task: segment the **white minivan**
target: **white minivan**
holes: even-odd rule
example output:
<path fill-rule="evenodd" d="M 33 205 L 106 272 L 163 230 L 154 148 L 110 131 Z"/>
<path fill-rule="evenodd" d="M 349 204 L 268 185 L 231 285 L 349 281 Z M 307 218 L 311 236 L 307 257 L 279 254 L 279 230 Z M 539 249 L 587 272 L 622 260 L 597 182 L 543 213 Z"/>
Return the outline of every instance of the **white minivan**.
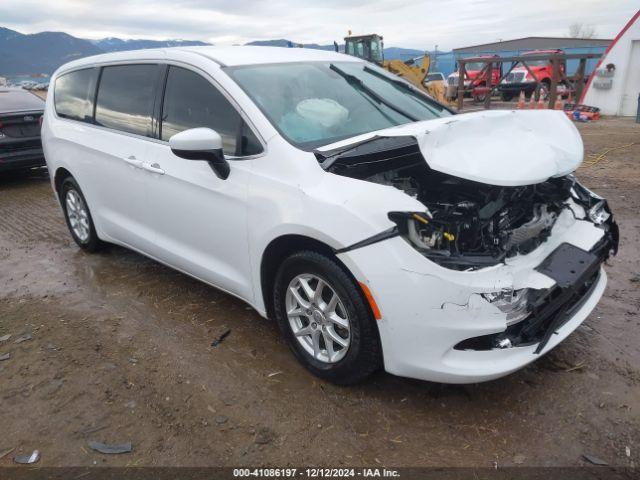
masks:
<path fill-rule="evenodd" d="M 440 382 L 465 383 L 493 379 L 517 370 L 552 349 L 585 320 L 602 295 L 607 281 L 602 262 L 617 251 L 618 230 L 606 201 L 581 185 L 572 174 L 584 158 L 580 133 L 560 111 L 489 111 L 457 115 L 398 77 L 359 59 L 328 51 L 258 47 L 191 47 L 114 53 L 72 61 L 52 76 L 41 135 L 52 184 L 75 242 L 90 253 L 105 243 L 120 244 L 245 300 L 263 316 L 275 319 L 296 357 L 314 374 L 337 383 L 351 384 L 382 368 L 393 374 Z"/>

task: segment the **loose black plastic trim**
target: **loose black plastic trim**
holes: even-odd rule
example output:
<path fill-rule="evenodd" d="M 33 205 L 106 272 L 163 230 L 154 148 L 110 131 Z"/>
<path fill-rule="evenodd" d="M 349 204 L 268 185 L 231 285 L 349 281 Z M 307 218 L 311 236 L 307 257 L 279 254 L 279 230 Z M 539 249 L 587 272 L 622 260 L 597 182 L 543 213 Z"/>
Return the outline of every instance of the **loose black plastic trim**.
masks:
<path fill-rule="evenodd" d="M 553 279 L 559 287 L 566 288 L 579 283 L 582 279 L 589 271 L 594 263 L 600 263 L 598 256 L 590 252 L 588 252 L 568 243 L 562 243 L 534 269 L 539 272 Z"/>
<path fill-rule="evenodd" d="M 323 169 L 332 173 L 352 178 L 365 179 L 379 173 L 395 169 L 422 166 L 428 170 L 426 162 L 420 151 L 417 141 L 414 136 L 404 136 L 390 137 L 376 136 L 360 142 L 344 147 L 327 151 L 314 151 L 315 155 Z"/>
<path fill-rule="evenodd" d="M 336 254 L 344 253 L 350 251 L 383 241 L 387 239 L 395 237 L 399 235 L 398 227 L 392 227 L 391 229 L 384 231 L 366 239 L 355 243 L 349 246 L 335 251 Z"/>
<path fill-rule="evenodd" d="M 355 149 L 360 146 L 376 140 L 380 138 L 390 138 L 386 137 L 375 136 L 370 138 L 345 146 L 329 150 L 322 151 L 317 149 L 313 151 L 322 168 L 327 171 L 341 154 Z"/>

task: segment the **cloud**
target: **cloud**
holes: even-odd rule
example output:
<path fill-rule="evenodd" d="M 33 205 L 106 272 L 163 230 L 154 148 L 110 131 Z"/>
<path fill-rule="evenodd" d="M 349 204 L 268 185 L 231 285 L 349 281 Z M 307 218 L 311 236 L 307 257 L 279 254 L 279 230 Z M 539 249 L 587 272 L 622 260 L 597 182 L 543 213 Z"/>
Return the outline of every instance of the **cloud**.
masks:
<path fill-rule="evenodd" d="M 330 43 L 334 40 L 341 40 L 350 29 L 355 33 L 378 33 L 384 36 L 386 45 L 431 49 L 437 44 L 441 50 L 523 36 L 565 36 L 571 23 L 577 22 L 595 26 L 599 37 L 612 38 L 634 12 L 635 8 L 629 0 L 581 0 L 578 9 L 575 0 L 542 0 L 522 2 L 507 0 L 377 0 L 364 1 L 344 0 L 141 0 L 122 2 L 95 0 L 3 0 L 0 4 L 0 21 L 3 26 L 27 33 L 49 30 L 62 31 L 84 38 L 100 38 L 110 36 L 159 39 L 176 38 L 208 41 L 217 44 L 245 43 L 252 40 L 284 38 L 303 43 Z"/>

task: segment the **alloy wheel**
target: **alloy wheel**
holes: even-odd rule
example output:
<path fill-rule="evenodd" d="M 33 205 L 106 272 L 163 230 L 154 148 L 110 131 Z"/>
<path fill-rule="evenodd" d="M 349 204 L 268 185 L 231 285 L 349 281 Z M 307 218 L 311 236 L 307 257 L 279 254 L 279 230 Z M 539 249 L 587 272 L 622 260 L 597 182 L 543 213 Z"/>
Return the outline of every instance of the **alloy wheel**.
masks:
<path fill-rule="evenodd" d="M 307 353 L 323 363 L 335 363 L 343 359 L 348 350 L 351 338 L 349 317 L 344 304 L 333 287 L 323 279 L 313 274 L 300 274 L 293 278 L 288 287 L 285 298 L 285 303 L 289 324 L 296 339 Z"/>
<path fill-rule="evenodd" d="M 90 234 L 90 229 L 88 212 L 85 204 L 78 192 L 74 188 L 67 191 L 65 200 L 67 213 L 71 229 L 78 239 L 83 243 L 88 241 Z"/>

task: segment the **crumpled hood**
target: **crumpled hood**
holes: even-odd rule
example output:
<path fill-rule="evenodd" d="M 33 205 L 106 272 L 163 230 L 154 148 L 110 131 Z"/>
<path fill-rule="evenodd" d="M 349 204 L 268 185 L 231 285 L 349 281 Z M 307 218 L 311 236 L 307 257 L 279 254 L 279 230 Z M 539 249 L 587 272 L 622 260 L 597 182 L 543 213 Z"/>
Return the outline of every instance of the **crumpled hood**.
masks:
<path fill-rule="evenodd" d="M 498 186 L 518 186 L 539 183 L 551 177 L 562 176 L 573 172 L 583 160 L 583 145 L 579 132 L 563 112 L 551 110 L 534 111 L 481 111 L 408 124 L 368 133 L 320 148 L 321 152 L 360 143 L 374 137 L 410 136 L 416 138 L 422 155 L 431 169 L 461 178 Z"/>

